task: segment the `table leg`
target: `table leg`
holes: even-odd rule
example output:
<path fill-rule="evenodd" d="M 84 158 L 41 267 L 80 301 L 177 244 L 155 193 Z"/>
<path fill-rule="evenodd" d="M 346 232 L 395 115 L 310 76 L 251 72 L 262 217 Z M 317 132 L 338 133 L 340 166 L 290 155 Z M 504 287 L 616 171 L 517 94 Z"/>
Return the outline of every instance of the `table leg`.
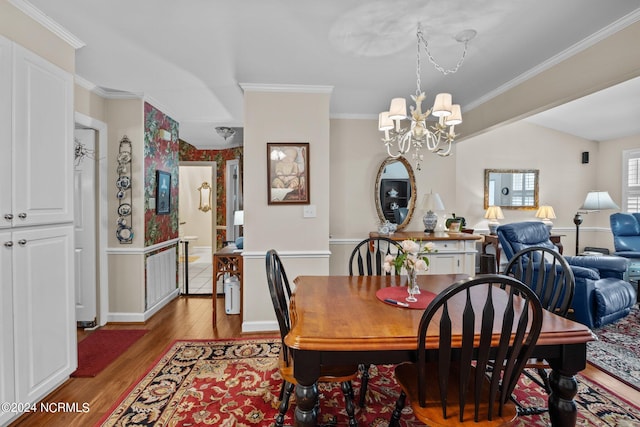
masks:
<path fill-rule="evenodd" d="M 578 388 L 575 375 L 586 367 L 586 343 L 563 346 L 562 354 L 559 358 L 547 360 L 552 368 L 552 371 L 549 377 L 551 392 L 548 398 L 548 403 L 549 415 L 552 426 L 575 426 L 577 418 L 577 407 L 574 399 L 577 393 Z"/>
<path fill-rule="evenodd" d="M 294 374 L 297 383 L 295 388 L 296 406 L 294 417 L 294 426 L 299 427 L 306 426 L 317 427 L 318 406 L 317 404 L 319 397 L 317 382 L 320 372 L 320 358 L 317 352 L 297 351 L 293 350 L 292 354 L 294 361 Z"/>
<path fill-rule="evenodd" d="M 549 377 L 550 385 L 552 391 L 548 399 L 549 416 L 551 421 L 551 426 L 575 426 L 577 418 L 577 407 L 574 398 L 577 393 L 577 382 L 574 376 L 563 375 L 554 370 Z"/>

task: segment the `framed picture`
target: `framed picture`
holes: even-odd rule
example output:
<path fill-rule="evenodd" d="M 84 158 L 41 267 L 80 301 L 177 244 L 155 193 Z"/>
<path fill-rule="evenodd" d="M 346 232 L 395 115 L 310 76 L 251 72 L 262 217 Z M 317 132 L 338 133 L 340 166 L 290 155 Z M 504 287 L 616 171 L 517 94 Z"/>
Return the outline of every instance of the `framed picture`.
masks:
<path fill-rule="evenodd" d="M 171 205 L 171 177 L 170 173 L 164 171 L 156 170 L 156 214 L 169 214 Z"/>
<path fill-rule="evenodd" d="M 267 143 L 267 160 L 268 204 L 310 204 L 309 183 L 309 143 Z"/>

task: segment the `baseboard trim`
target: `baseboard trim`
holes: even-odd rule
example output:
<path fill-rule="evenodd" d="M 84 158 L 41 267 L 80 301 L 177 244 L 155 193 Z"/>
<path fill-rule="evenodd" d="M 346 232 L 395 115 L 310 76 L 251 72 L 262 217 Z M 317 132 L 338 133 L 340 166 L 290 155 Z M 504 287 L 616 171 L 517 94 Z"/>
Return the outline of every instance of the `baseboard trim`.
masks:
<path fill-rule="evenodd" d="M 279 332 L 279 326 L 277 321 L 244 321 L 242 324 L 242 333 L 265 332 Z"/>
<path fill-rule="evenodd" d="M 148 310 L 142 313 L 111 312 L 107 316 L 109 323 L 144 323 L 172 300 L 179 296 L 179 289 L 176 289 L 168 294 L 155 305 Z"/>

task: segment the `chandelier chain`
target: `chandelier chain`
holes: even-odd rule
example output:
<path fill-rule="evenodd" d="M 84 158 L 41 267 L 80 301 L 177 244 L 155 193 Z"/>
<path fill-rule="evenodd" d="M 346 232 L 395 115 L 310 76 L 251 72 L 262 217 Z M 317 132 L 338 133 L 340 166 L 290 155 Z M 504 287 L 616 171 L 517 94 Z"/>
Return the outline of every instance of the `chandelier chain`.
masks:
<path fill-rule="evenodd" d="M 424 45 L 424 49 L 427 56 L 429 60 L 434 66 L 434 67 L 444 75 L 453 74 L 457 72 L 463 63 L 465 59 L 467 53 L 469 40 L 467 39 L 464 40 L 464 48 L 461 57 L 454 68 L 446 69 L 437 63 L 437 62 L 431 53 L 429 49 L 429 45 L 428 41 L 424 38 L 421 27 L 422 26 L 418 25 L 417 35 L 418 41 L 418 51 L 420 47 L 420 40 Z M 418 69 L 419 67 L 419 54 L 418 52 Z"/>

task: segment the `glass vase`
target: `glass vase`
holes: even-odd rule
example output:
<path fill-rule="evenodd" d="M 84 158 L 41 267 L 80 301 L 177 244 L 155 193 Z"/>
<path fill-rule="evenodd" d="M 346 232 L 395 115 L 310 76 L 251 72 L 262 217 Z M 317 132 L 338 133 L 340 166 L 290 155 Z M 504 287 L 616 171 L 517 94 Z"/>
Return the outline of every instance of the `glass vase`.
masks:
<path fill-rule="evenodd" d="M 407 284 L 407 288 L 408 296 L 404 299 L 408 302 L 417 302 L 417 298 L 415 296 L 416 293 L 419 293 L 419 289 L 417 285 L 417 273 L 415 269 L 411 268 L 407 270 L 408 280 Z"/>

